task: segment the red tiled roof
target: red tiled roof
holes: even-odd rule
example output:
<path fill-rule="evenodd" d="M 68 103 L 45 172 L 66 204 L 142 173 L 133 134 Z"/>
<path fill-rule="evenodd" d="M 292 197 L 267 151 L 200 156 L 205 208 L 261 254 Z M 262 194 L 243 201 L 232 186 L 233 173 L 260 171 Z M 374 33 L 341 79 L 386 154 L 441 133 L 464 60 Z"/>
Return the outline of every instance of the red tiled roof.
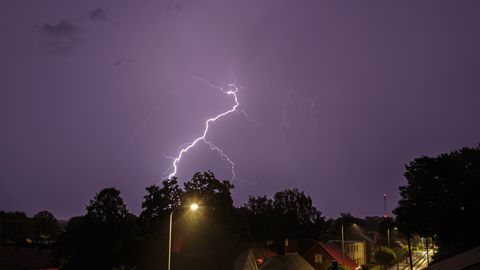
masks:
<path fill-rule="evenodd" d="M 354 261 L 347 256 L 347 255 L 343 256 L 342 252 L 336 245 L 332 243 L 328 243 L 326 244 L 320 243 L 321 247 L 336 261 L 340 264 L 346 267 L 351 270 L 355 270 L 358 267 Z"/>

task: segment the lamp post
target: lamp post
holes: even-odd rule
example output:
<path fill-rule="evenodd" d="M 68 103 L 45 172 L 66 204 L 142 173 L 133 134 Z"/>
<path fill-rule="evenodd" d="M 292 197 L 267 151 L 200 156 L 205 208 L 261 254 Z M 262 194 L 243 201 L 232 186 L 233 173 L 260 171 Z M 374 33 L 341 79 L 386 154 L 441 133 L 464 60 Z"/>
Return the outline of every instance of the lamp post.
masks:
<path fill-rule="evenodd" d="M 169 234 L 168 253 L 168 270 L 171 270 L 171 257 L 172 239 L 172 227 L 173 215 L 175 211 L 175 209 L 173 209 L 170 214 L 169 221 Z M 191 211 L 196 211 L 199 207 L 200 206 L 196 203 L 192 203 L 189 208 L 190 208 Z"/>
<path fill-rule="evenodd" d="M 390 230 L 388 226 L 387 228 L 387 245 L 389 249 L 390 247 Z"/>
<path fill-rule="evenodd" d="M 429 250 L 428 243 L 428 239 L 426 236 L 425 241 L 426 252 L 427 262 L 427 266 L 429 266 Z"/>
<path fill-rule="evenodd" d="M 344 225 L 342 224 L 341 228 L 342 244 L 342 264 L 346 263 L 344 262 L 345 260 L 345 252 L 344 237 Z"/>

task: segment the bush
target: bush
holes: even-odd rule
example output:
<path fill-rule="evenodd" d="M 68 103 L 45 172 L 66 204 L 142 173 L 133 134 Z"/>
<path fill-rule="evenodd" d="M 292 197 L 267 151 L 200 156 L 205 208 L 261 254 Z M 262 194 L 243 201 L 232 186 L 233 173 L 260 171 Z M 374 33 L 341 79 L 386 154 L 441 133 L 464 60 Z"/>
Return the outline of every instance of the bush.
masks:
<path fill-rule="evenodd" d="M 386 266 L 390 264 L 395 260 L 396 256 L 395 252 L 392 249 L 385 247 L 382 246 L 375 252 L 374 257 L 376 261 Z"/>

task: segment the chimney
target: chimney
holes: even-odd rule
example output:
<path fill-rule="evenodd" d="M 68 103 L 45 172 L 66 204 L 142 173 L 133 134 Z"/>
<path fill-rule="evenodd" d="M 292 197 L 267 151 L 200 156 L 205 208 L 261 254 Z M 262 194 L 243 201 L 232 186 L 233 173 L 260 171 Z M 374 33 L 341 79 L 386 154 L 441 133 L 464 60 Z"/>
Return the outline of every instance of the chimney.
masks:
<path fill-rule="evenodd" d="M 284 244 L 284 253 L 287 254 L 298 253 L 298 240 L 296 239 L 285 239 Z"/>

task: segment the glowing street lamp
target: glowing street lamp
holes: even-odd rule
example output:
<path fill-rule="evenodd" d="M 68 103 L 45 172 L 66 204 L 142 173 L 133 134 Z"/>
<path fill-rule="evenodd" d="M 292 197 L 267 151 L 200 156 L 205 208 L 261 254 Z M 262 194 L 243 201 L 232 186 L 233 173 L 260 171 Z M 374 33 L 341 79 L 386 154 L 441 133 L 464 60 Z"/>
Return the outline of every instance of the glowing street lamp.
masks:
<path fill-rule="evenodd" d="M 173 214 L 175 211 L 175 209 L 173 209 L 170 214 L 169 225 L 169 235 L 168 254 L 168 270 L 171 270 L 171 257 L 172 239 L 172 228 Z M 191 211 L 196 211 L 199 207 L 200 206 L 196 203 L 192 203 L 189 208 L 190 208 Z"/>
<path fill-rule="evenodd" d="M 199 208 L 199 205 L 196 203 L 192 203 L 190 206 L 190 210 L 195 211 Z"/>

